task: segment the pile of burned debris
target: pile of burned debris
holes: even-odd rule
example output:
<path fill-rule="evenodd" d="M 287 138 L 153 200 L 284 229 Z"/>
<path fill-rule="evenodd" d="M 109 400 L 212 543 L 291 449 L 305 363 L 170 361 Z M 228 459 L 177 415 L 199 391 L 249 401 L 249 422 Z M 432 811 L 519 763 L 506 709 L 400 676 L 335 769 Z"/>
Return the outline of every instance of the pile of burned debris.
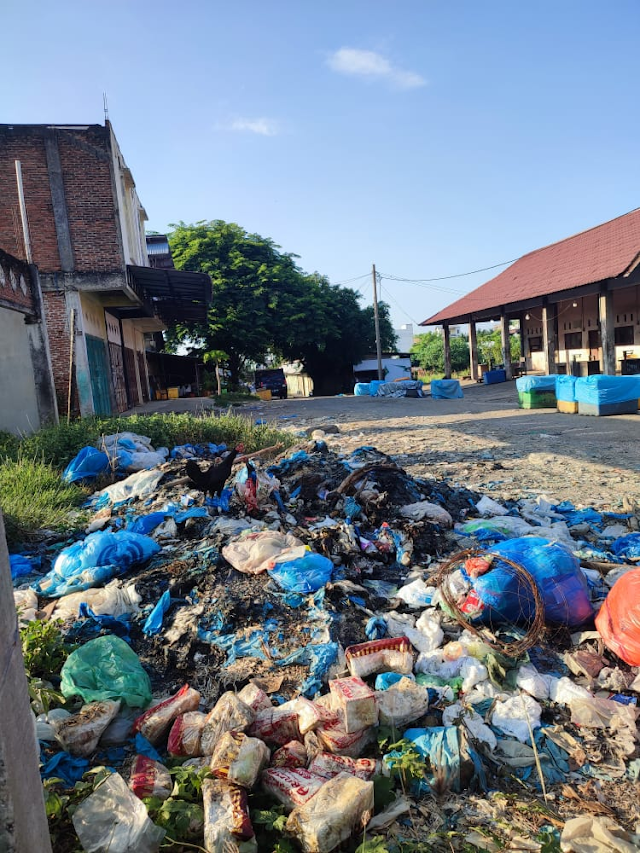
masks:
<path fill-rule="evenodd" d="M 60 671 L 46 673 L 33 692 L 34 717 L 57 851 L 155 851 L 161 849 L 221 851 L 378 851 L 506 849 L 586 851 L 637 850 L 639 760 L 636 727 L 640 655 L 640 536 L 634 511 L 614 515 L 541 498 L 504 503 L 443 481 L 412 478 L 390 457 L 367 445 L 347 454 L 314 439 L 277 458 L 209 445 L 155 451 L 144 438 L 132 434 L 113 438 L 100 449 L 88 448 L 67 470 L 66 477 L 95 476 L 103 465 L 136 471 L 93 494 L 89 527 L 76 537 L 11 557 L 16 603 L 22 625 L 59 625 L 65 646 Z"/>

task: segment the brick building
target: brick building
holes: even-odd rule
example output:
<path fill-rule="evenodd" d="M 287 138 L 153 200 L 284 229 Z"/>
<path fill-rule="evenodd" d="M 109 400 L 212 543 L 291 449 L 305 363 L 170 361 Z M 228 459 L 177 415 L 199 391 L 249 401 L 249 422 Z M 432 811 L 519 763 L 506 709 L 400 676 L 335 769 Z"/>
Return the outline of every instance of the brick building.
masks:
<path fill-rule="evenodd" d="M 209 276 L 172 269 L 151 268 L 143 229 L 147 217 L 138 197 L 133 177 L 125 162 L 109 121 L 103 125 L 0 125 L 0 247 L 19 259 L 30 259 L 38 269 L 59 411 L 66 411 L 71 377 L 73 409 L 84 415 L 121 412 L 150 398 L 148 366 L 145 351 L 145 334 L 160 331 L 174 320 L 204 319 L 210 297 Z M 16 160 L 20 164 L 28 237 L 21 225 Z M 0 340 L 0 369 L 4 357 Z"/>

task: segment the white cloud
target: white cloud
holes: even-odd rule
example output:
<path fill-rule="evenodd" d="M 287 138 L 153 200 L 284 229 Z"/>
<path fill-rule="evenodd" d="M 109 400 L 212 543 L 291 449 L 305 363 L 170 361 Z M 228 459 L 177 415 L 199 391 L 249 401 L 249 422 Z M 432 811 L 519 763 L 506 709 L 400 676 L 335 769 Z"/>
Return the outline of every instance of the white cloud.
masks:
<path fill-rule="evenodd" d="M 330 55 L 327 60 L 328 66 L 335 72 L 371 80 L 383 80 L 400 89 L 410 89 L 424 86 L 427 82 L 420 74 L 402 69 L 394 65 L 382 55 L 373 51 L 343 47 Z"/>
<path fill-rule="evenodd" d="M 252 119 L 246 118 L 238 118 L 232 121 L 228 126 L 230 130 L 242 132 L 249 132 L 260 135 L 267 136 L 275 136 L 280 132 L 280 128 L 278 122 L 272 119 L 262 117 Z"/>

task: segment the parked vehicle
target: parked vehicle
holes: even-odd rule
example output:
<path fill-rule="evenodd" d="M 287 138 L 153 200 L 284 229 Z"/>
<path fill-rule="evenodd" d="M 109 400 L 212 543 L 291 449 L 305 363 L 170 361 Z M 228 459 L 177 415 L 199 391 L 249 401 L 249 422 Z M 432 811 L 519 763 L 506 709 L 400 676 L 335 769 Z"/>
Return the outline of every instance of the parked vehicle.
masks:
<path fill-rule="evenodd" d="M 283 399 L 287 399 L 287 388 L 286 379 L 282 368 L 273 368 L 269 369 L 255 370 L 255 384 L 256 390 L 267 389 L 271 391 L 272 397 L 276 397 Z"/>

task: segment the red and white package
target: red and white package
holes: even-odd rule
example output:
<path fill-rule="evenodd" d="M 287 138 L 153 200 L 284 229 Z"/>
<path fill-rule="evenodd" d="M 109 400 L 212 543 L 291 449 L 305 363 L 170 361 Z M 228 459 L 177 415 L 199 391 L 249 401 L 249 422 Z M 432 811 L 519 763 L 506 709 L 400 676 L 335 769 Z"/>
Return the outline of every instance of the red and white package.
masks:
<path fill-rule="evenodd" d="M 154 706 L 146 711 L 134 721 L 133 732 L 139 732 L 154 745 L 158 744 L 166 733 L 173 721 L 180 715 L 188 711 L 197 710 L 201 698 L 200 693 L 185 684 L 174 696 Z"/>
<path fill-rule="evenodd" d="M 271 701 L 266 693 L 256 685 L 250 682 L 237 693 L 238 698 L 254 711 L 254 713 L 270 709 L 272 705 Z"/>
<path fill-rule="evenodd" d="M 373 725 L 378 725 L 378 712 L 375 693 L 360 677 L 353 677 L 338 679 L 329 682 L 329 686 L 333 700 L 333 706 L 342 722 L 347 733 L 352 733 Z"/>
<path fill-rule="evenodd" d="M 247 795 L 243 788 L 215 779 L 204 779 L 202 787 L 205 823 L 204 828 L 204 839 L 205 849 L 211 853 L 225 853 L 229 851 L 236 853 L 257 853 L 258 848 L 250 818 Z"/>
<path fill-rule="evenodd" d="M 347 756 L 335 755 L 324 751 L 315 756 L 309 765 L 308 771 L 327 779 L 333 778 L 343 771 L 366 781 L 371 780 L 375 775 L 379 775 L 382 771 L 381 762 L 374 759 L 366 758 L 354 759 Z"/>
<path fill-rule="evenodd" d="M 307 802 L 312 798 L 327 780 L 302 768 L 295 769 L 269 768 L 262 773 L 261 782 L 263 789 L 284 805 L 286 809 L 292 809 Z"/>
<path fill-rule="evenodd" d="M 298 741 L 291 741 L 281 747 L 272 755 L 270 765 L 272 767 L 294 768 L 305 767 L 307 763 L 307 752 L 304 745 Z"/>
<path fill-rule="evenodd" d="M 175 720 L 169 733 L 167 749 L 170 754 L 176 756 L 201 756 L 201 736 L 208 714 L 196 711 L 190 711 L 180 716 Z"/>
<path fill-rule="evenodd" d="M 476 590 L 472 588 L 466 596 L 463 602 L 460 606 L 460 610 L 471 619 L 478 617 L 481 614 L 485 607 L 484 603 L 480 598 Z"/>
<path fill-rule="evenodd" d="M 225 732 L 211 755 L 210 768 L 215 776 L 248 789 L 254 786 L 259 774 L 269 761 L 270 752 L 267 746 L 259 739 L 250 737 L 243 733 L 235 732 Z"/>
<path fill-rule="evenodd" d="M 329 696 L 323 703 L 317 701 L 313 702 L 307 699 L 301 697 L 296 700 L 296 705 L 298 716 L 298 723 L 300 732 L 303 736 L 309 731 L 313 730 L 319 725 L 337 719 L 337 712 L 332 709 Z"/>
<path fill-rule="evenodd" d="M 411 643 L 407 637 L 381 639 L 352 646 L 346 649 L 345 656 L 351 675 L 363 678 L 382 671 L 390 671 L 409 675 L 413 670 L 413 656 Z"/>
<path fill-rule="evenodd" d="M 374 736 L 375 728 L 369 727 L 355 732 L 347 733 L 341 721 L 330 723 L 318 727 L 313 734 L 315 734 L 322 750 L 335 754 L 348 756 L 352 758 L 357 758 Z"/>
<path fill-rule="evenodd" d="M 173 782 L 169 771 L 160 763 L 142 755 L 137 755 L 133 764 L 129 783 L 129 787 L 138 798 L 155 797 L 164 800 L 170 796 L 173 789 Z"/>
<path fill-rule="evenodd" d="M 243 731 L 251 725 L 255 717 L 254 712 L 232 692 L 228 691 L 221 696 L 215 706 L 208 714 L 202 731 L 200 747 L 203 755 L 212 754 L 218 742 L 224 733 L 228 731 Z"/>
<path fill-rule="evenodd" d="M 304 853 L 330 853 L 369 822 L 374 809 L 374 782 L 362 780 L 346 774 L 341 774 L 327 781 L 308 802 L 295 808 L 287 820 L 286 832 L 295 835 Z"/>
<path fill-rule="evenodd" d="M 293 700 L 277 707 L 273 707 L 264 711 L 259 712 L 249 730 L 250 734 L 257 737 L 271 745 L 281 746 L 292 740 L 300 740 L 301 736 L 298 722 L 297 701 Z"/>

